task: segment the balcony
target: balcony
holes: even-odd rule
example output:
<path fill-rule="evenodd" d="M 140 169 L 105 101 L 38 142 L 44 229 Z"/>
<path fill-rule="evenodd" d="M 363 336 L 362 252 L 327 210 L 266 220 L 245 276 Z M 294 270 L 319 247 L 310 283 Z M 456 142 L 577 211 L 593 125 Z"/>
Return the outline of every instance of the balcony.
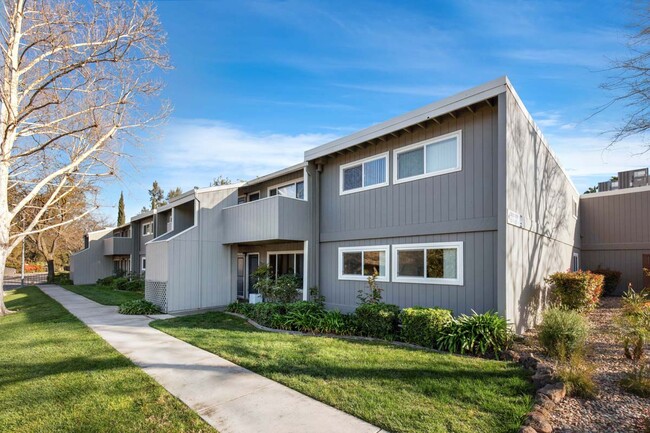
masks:
<path fill-rule="evenodd" d="M 268 198 L 224 208 L 223 213 L 224 220 L 223 229 L 223 242 L 227 244 L 264 242 L 271 241 L 301 241 L 309 239 L 311 228 L 310 204 L 306 201 L 282 196 L 274 196 Z"/>
<path fill-rule="evenodd" d="M 133 248 L 133 242 L 132 238 L 128 237 L 113 237 L 104 239 L 104 255 L 107 256 L 128 255 L 132 254 Z"/>

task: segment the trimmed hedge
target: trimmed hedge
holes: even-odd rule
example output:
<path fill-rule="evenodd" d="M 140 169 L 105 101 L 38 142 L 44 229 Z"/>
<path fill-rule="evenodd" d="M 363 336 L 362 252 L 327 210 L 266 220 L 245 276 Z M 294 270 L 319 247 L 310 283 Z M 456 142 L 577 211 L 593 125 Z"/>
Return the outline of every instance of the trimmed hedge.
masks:
<path fill-rule="evenodd" d="M 148 301 L 140 299 L 129 301 L 120 305 L 118 310 L 120 314 L 131 315 L 142 315 L 157 314 L 161 312 L 158 306 Z"/>
<path fill-rule="evenodd" d="M 549 276 L 545 280 L 551 287 L 553 295 L 562 306 L 568 309 L 579 311 L 589 311 L 595 308 L 597 305 L 603 290 L 604 276 L 587 271 L 579 271 L 573 272 L 559 272 Z"/>
<path fill-rule="evenodd" d="M 575 311 L 556 308 L 550 308 L 544 314 L 542 322 L 539 326 L 538 338 L 542 346 L 549 355 L 558 359 L 567 359 L 584 348 L 589 331 L 587 320 L 582 315 Z"/>
<path fill-rule="evenodd" d="M 117 279 L 117 277 L 112 275 L 107 277 L 98 279 L 96 283 L 97 285 L 104 286 L 112 286 L 115 279 Z"/>
<path fill-rule="evenodd" d="M 394 340 L 398 332 L 398 318 L 400 310 L 398 306 L 392 304 L 378 303 L 366 303 L 358 306 L 353 315 L 355 327 L 358 335 L 379 338 L 389 340 Z"/>
<path fill-rule="evenodd" d="M 617 288 L 621 278 L 622 273 L 619 271 L 608 269 L 599 269 L 593 270 L 592 273 L 596 274 L 603 275 L 604 278 L 603 293 L 604 296 L 613 296 Z"/>
<path fill-rule="evenodd" d="M 401 329 L 400 336 L 402 341 L 426 347 L 434 348 L 437 344 L 437 340 L 440 336 L 442 331 L 447 324 L 453 320 L 452 310 L 437 308 L 427 308 L 416 306 L 417 307 L 403 309 L 399 316 L 401 324 Z"/>

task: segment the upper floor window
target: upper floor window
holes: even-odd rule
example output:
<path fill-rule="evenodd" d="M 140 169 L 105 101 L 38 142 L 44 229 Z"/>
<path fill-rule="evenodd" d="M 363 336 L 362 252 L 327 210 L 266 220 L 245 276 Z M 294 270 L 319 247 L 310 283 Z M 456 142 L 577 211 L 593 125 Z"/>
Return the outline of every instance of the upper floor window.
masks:
<path fill-rule="evenodd" d="M 393 282 L 399 282 L 454 285 L 463 285 L 463 242 L 439 242 L 441 243 L 393 245 Z"/>
<path fill-rule="evenodd" d="M 575 272 L 579 270 L 580 269 L 579 258 L 579 254 L 577 253 L 573 253 L 572 258 L 572 263 L 571 267 L 573 272 Z"/>
<path fill-rule="evenodd" d="M 455 132 L 421 142 L 399 149 L 394 152 L 394 182 L 399 183 L 452 172 L 461 170 L 461 154 L 462 156 L 461 130 Z"/>
<path fill-rule="evenodd" d="M 153 224 L 152 222 L 142 223 L 142 236 L 147 236 L 153 234 Z"/>
<path fill-rule="evenodd" d="M 380 155 L 367 158 L 340 166 L 340 194 L 347 194 L 388 185 L 388 152 Z"/>
<path fill-rule="evenodd" d="M 258 191 L 250 193 L 249 193 L 247 197 L 248 197 L 248 202 L 250 202 L 255 201 L 260 199 L 260 192 Z"/>
<path fill-rule="evenodd" d="M 277 186 L 269 188 L 268 193 L 269 196 L 276 196 L 276 195 L 300 199 L 304 199 L 304 181 L 299 181 L 294 183 L 286 184 L 281 186 Z"/>

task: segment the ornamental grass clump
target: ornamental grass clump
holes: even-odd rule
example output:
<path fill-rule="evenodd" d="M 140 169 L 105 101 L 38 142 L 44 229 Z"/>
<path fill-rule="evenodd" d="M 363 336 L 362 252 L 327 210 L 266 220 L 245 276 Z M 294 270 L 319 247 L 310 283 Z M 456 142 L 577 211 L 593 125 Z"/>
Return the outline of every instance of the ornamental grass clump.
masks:
<path fill-rule="evenodd" d="M 438 349 L 455 353 L 479 355 L 481 356 L 492 355 L 496 358 L 505 350 L 509 348 L 513 339 L 513 334 L 506 319 L 495 312 L 489 311 L 483 314 L 474 313 L 470 316 L 462 315 L 449 322 L 443 329 L 440 336 L 437 340 Z"/>
<path fill-rule="evenodd" d="M 579 271 L 573 272 L 559 272 L 551 275 L 545 279 L 546 283 L 550 285 L 552 294 L 556 301 L 564 308 L 583 312 L 592 310 L 597 307 L 601 295 L 603 290 L 604 276 L 587 271 Z"/>
<path fill-rule="evenodd" d="M 589 327 L 586 319 L 576 311 L 568 310 L 556 307 L 548 309 L 544 314 L 542 322 L 539 327 L 538 339 L 540 343 L 548 355 L 560 360 L 568 359 L 575 353 L 581 352 L 584 349 L 589 332 Z"/>

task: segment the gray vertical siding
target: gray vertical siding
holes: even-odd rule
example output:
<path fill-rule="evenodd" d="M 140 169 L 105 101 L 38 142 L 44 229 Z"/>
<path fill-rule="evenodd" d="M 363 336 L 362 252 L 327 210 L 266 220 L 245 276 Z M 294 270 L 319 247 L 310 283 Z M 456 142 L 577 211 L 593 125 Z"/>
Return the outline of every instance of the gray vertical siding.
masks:
<path fill-rule="evenodd" d="M 497 109 L 486 104 L 473 112 L 467 111 L 454 117 L 448 116 L 439 124 L 430 122 L 425 129 L 417 128 L 381 143 L 338 156 L 327 161 L 320 176 L 320 218 L 319 285 L 329 307 L 348 311 L 355 308 L 357 291 L 366 286 L 367 282 L 338 280 L 338 248 L 346 246 L 362 246 L 453 241 L 462 241 L 464 248 L 464 286 L 383 282 L 378 284 L 384 289 L 384 301 L 407 307 L 417 305 L 450 308 L 456 313 L 469 313 L 473 310 L 481 312 L 497 308 L 496 262 L 497 196 Z M 393 151 L 405 146 L 458 130 L 462 130 L 462 171 L 393 185 Z M 344 164 L 389 151 L 389 186 L 341 196 L 339 192 L 339 167 Z"/>
<path fill-rule="evenodd" d="M 496 230 L 482 232 L 372 239 L 321 243 L 320 266 L 321 293 L 325 296 L 328 307 L 345 311 L 353 310 L 356 306 L 358 290 L 367 288 L 367 283 L 363 281 L 338 280 L 338 248 L 352 246 L 394 245 L 399 244 L 462 241 L 464 253 L 463 261 L 464 269 L 464 286 L 386 282 L 378 282 L 379 286 L 384 289 L 383 298 L 385 302 L 392 303 L 404 308 L 414 306 L 436 306 L 452 309 L 455 314 L 471 314 L 472 310 L 483 312 L 497 308 L 496 276 Z M 388 257 L 387 262 L 392 266 L 392 257 Z M 389 274 L 393 272 L 391 267 Z"/>
<path fill-rule="evenodd" d="M 617 291 L 620 295 L 630 282 L 637 289 L 643 288 L 642 254 L 650 254 L 650 225 L 647 218 L 650 213 L 650 187 L 639 187 L 615 191 L 583 195 L 580 201 L 580 208 L 582 248 L 581 267 L 585 269 L 609 268 L 623 272 Z"/>
<path fill-rule="evenodd" d="M 260 191 L 260 198 L 268 197 L 268 188 L 278 185 L 294 182 L 299 180 L 303 180 L 304 176 L 304 170 L 301 166 L 301 168 L 293 172 L 256 184 L 239 188 L 238 194 L 243 195 L 257 191 Z"/>
<path fill-rule="evenodd" d="M 113 273 L 113 262 L 112 257 L 104 255 L 104 240 L 112 237 L 113 233 L 113 229 L 107 229 L 88 233 L 89 241 L 89 247 L 72 255 L 70 260 L 71 272 L 71 278 L 75 284 L 94 284 L 100 278 L 107 277 Z"/>
<path fill-rule="evenodd" d="M 499 289 L 504 290 L 503 298 L 506 306 L 500 304 L 501 313 L 515 324 L 517 331 L 521 331 L 536 322 L 547 300 L 544 278 L 554 272 L 570 269 L 572 253 L 580 246 L 578 221 L 573 215 L 573 201 L 578 201 L 579 195 L 551 152 L 544 142 L 540 132 L 528 116 L 524 107 L 511 91 L 505 93 L 506 110 L 505 161 L 506 211 L 513 211 L 523 216 L 524 220 L 523 228 L 505 222 L 505 240 L 506 260 L 498 265 L 505 267 L 505 284 Z"/>

